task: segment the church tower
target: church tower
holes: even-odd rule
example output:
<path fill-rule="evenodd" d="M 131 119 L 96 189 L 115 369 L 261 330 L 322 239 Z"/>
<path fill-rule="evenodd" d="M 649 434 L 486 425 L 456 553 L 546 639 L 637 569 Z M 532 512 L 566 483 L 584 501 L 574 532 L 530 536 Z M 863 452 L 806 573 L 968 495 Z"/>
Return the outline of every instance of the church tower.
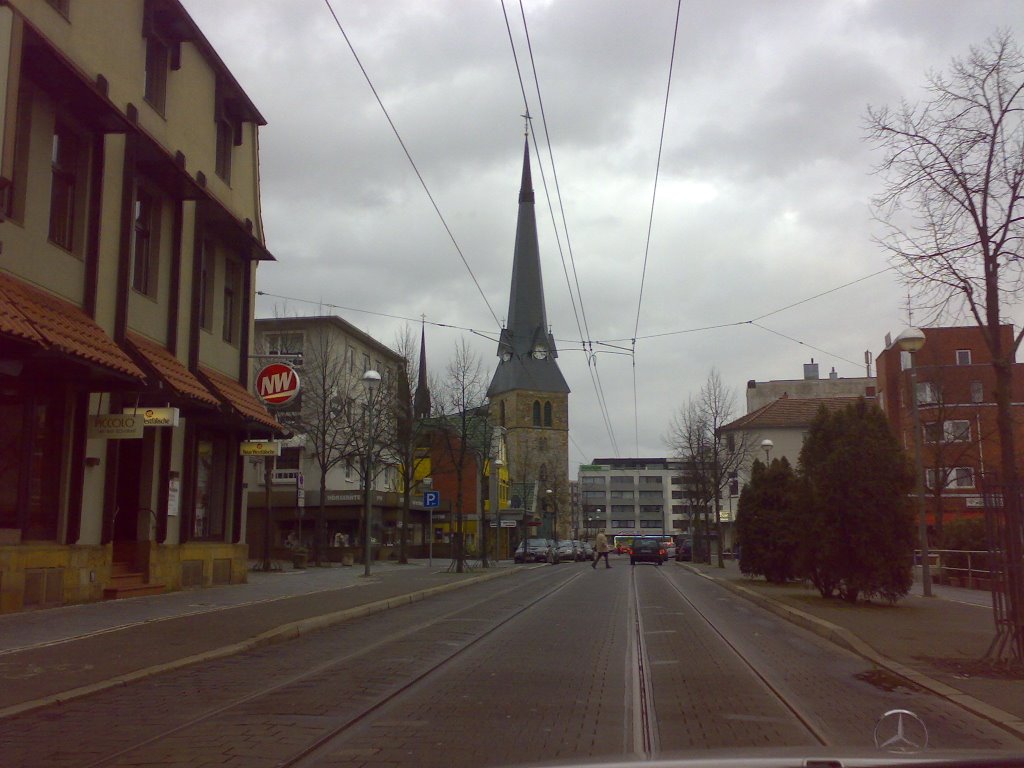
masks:
<path fill-rule="evenodd" d="M 570 390 L 556 362 L 557 350 L 546 317 L 530 164 L 529 144 L 527 139 L 524 155 L 507 324 L 501 331 L 497 352 L 499 359 L 488 393 L 494 423 L 506 428 L 510 477 L 512 483 L 537 482 L 537 510 L 548 510 L 548 519 L 541 530 L 550 534 L 550 514 L 557 513 L 559 538 L 569 538 L 571 513 L 568 473 L 568 397 Z"/>

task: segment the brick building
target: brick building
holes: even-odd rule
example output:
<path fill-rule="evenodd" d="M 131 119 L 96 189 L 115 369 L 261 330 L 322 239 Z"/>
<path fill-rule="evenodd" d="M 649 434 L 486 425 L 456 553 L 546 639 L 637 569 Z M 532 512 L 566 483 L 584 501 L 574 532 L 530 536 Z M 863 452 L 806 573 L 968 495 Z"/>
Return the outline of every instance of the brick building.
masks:
<path fill-rule="evenodd" d="M 924 327 L 925 345 L 915 354 L 917 371 L 917 401 L 923 430 L 922 453 L 926 485 L 926 513 L 932 529 L 951 518 L 981 514 L 980 475 L 999 471 L 1000 443 L 996 426 L 995 376 L 990 355 L 979 327 Z M 887 335 L 885 350 L 876 357 L 879 403 L 909 455 L 913 455 L 912 413 L 909 407 L 910 355 L 900 350 Z M 1012 393 L 1017 445 L 1024 444 L 1024 365 L 1014 362 L 1014 389 Z M 1000 328 L 1004 345 L 1009 347 L 1013 340 L 1013 326 L 1005 325 Z"/>

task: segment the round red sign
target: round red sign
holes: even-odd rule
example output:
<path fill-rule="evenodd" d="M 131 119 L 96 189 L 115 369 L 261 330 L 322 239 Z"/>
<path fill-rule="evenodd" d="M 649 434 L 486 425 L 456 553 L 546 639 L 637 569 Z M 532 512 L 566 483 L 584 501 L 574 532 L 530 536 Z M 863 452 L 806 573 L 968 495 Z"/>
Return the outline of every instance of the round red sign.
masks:
<path fill-rule="evenodd" d="M 260 370 L 255 381 L 257 395 L 267 404 L 276 405 L 284 405 L 291 401 L 298 395 L 300 387 L 298 373 L 291 367 L 282 363 L 271 363 Z"/>

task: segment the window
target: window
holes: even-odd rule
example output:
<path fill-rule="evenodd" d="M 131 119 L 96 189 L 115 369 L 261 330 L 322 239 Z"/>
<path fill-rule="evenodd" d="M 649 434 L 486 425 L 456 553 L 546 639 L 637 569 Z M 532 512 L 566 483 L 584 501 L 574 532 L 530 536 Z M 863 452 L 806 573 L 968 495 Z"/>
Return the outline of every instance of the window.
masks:
<path fill-rule="evenodd" d="M 900 353 L 900 370 L 909 370 L 912 366 L 912 357 L 910 352 L 901 350 Z"/>
<path fill-rule="evenodd" d="M 196 490 L 193 525 L 193 537 L 199 539 L 222 539 L 225 532 L 226 511 L 232 485 L 229 470 L 230 463 L 226 440 L 207 434 L 201 434 L 198 443 Z"/>
<path fill-rule="evenodd" d="M 646 490 L 639 490 L 639 496 L 640 500 L 659 501 L 664 497 L 662 491 Z"/>
<path fill-rule="evenodd" d="M 672 505 L 671 510 L 672 514 L 677 516 L 686 514 L 686 510 L 685 505 Z"/>
<path fill-rule="evenodd" d="M 726 438 L 727 446 L 727 451 L 730 453 L 734 453 L 736 449 L 735 446 L 735 435 L 731 432 L 727 434 Z"/>
<path fill-rule="evenodd" d="M 683 490 L 673 490 L 671 493 L 671 499 L 683 499 Z"/>
<path fill-rule="evenodd" d="M 580 483 L 584 486 L 605 487 L 606 484 L 604 476 L 583 476 Z"/>
<path fill-rule="evenodd" d="M 301 469 L 301 455 L 302 449 L 297 447 L 282 447 L 281 454 L 276 461 L 276 468 L 280 470 L 297 470 Z"/>
<path fill-rule="evenodd" d="M 661 486 L 663 483 L 663 478 L 659 475 L 655 476 L 642 476 L 638 479 L 641 485 L 656 485 Z"/>
<path fill-rule="evenodd" d="M 64 395 L 38 391 L 32 387 L 3 386 L 0 404 L 0 529 L 20 530 L 21 540 L 58 540 L 59 493 L 64 469 L 62 442 L 65 419 Z"/>
<path fill-rule="evenodd" d="M 200 328 L 212 332 L 213 324 L 213 274 L 216 250 L 215 245 L 212 240 L 204 240 L 202 244 L 202 252 L 200 256 L 200 269 L 198 290 L 199 294 L 199 318 Z"/>
<path fill-rule="evenodd" d="M 31 90 L 23 80 L 20 88 L 14 127 L 14 160 L 11 184 L 0 192 L 0 220 L 4 217 L 20 222 L 24 222 L 25 206 L 25 192 L 28 170 L 28 155 L 31 124 Z"/>
<path fill-rule="evenodd" d="M 533 426 L 541 426 L 541 406 L 539 401 L 534 401 L 532 411 Z"/>
<path fill-rule="evenodd" d="M 223 341 L 233 344 L 237 343 L 239 334 L 240 314 L 240 271 L 239 264 L 232 260 L 226 260 L 225 265 L 223 320 Z"/>
<path fill-rule="evenodd" d="M 655 505 L 645 505 L 641 504 L 640 509 L 641 515 L 651 515 L 655 514 L 659 515 L 663 514 L 663 508 L 661 504 Z"/>
<path fill-rule="evenodd" d="M 345 467 L 345 481 L 352 481 L 354 478 L 354 467 L 351 460 L 346 460 Z"/>
<path fill-rule="evenodd" d="M 232 151 L 234 146 L 234 128 L 231 122 L 225 119 L 219 119 L 216 124 L 216 174 L 227 183 L 230 184 Z"/>
<path fill-rule="evenodd" d="M 663 520 L 659 519 L 640 519 L 640 527 L 647 529 L 655 528 L 659 529 L 663 527 Z"/>
<path fill-rule="evenodd" d="M 362 358 L 362 372 L 364 373 L 370 369 L 370 358 L 367 353 L 363 353 Z"/>
<path fill-rule="evenodd" d="M 958 349 L 956 352 L 956 363 L 958 366 L 971 365 L 972 360 L 971 357 L 971 349 Z"/>
<path fill-rule="evenodd" d="M 939 402 L 935 385 L 931 382 L 919 382 L 916 386 L 917 402 L 919 405 L 924 404 L 934 404 Z"/>
<path fill-rule="evenodd" d="M 948 471 L 932 469 L 925 469 L 925 483 L 928 488 L 934 489 L 936 485 L 936 476 L 942 474 L 945 478 L 945 488 L 973 488 L 974 484 L 973 469 L 969 467 L 959 467 L 949 469 Z"/>
<path fill-rule="evenodd" d="M 634 499 L 634 490 L 612 490 L 610 493 L 610 497 L 613 499 Z"/>
<path fill-rule="evenodd" d="M 612 519 L 611 523 L 611 527 L 616 528 L 634 528 L 635 519 Z"/>
<path fill-rule="evenodd" d="M 266 333 L 263 337 L 266 353 L 270 355 L 300 355 L 303 353 L 304 337 L 301 332 L 276 332 L 274 333 Z"/>
<path fill-rule="evenodd" d="M 346 366 L 350 374 L 355 372 L 355 351 L 353 347 L 349 346 L 346 349 Z"/>
<path fill-rule="evenodd" d="M 972 403 L 980 403 L 984 402 L 984 390 L 983 383 L 979 381 L 973 381 L 970 385 L 970 394 Z"/>
<path fill-rule="evenodd" d="M 924 434 L 926 442 L 969 442 L 971 438 L 970 422 L 966 420 L 949 420 L 944 422 L 932 422 L 924 425 Z"/>
<path fill-rule="evenodd" d="M 158 258 L 159 244 L 158 240 L 159 226 L 159 206 L 156 198 L 146 190 L 140 187 L 136 192 L 134 207 L 134 218 L 132 268 L 132 287 L 137 291 L 149 297 L 155 297 L 157 288 Z"/>
<path fill-rule="evenodd" d="M 76 218 L 80 212 L 79 200 L 81 191 L 80 176 L 82 175 L 84 155 L 79 137 L 66 126 L 58 122 L 54 130 L 51 147 L 51 168 L 52 172 L 50 206 L 49 239 L 57 245 L 69 251 L 75 251 L 79 245 L 76 235 Z"/>
<path fill-rule="evenodd" d="M 628 476 L 613 476 L 609 479 L 611 480 L 611 485 L 630 486 L 631 488 L 634 484 L 634 481 L 632 477 Z"/>
<path fill-rule="evenodd" d="M 582 491 L 583 503 L 590 503 L 594 504 L 603 502 L 605 498 L 605 493 L 602 491 Z"/>
<path fill-rule="evenodd" d="M 544 422 L 544 426 L 548 427 L 552 426 L 552 405 L 550 401 L 546 401 L 544 405 L 544 410 L 543 414 Z"/>
<path fill-rule="evenodd" d="M 951 420 L 944 423 L 944 434 L 946 442 L 969 442 L 971 438 L 970 422 L 967 420 Z"/>
<path fill-rule="evenodd" d="M 146 45 L 145 79 L 144 99 L 161 115 L 165 114 L 168 65 L 169 58 L 167 45 L 156 36 L 151 35 L 147 38 Z"/>

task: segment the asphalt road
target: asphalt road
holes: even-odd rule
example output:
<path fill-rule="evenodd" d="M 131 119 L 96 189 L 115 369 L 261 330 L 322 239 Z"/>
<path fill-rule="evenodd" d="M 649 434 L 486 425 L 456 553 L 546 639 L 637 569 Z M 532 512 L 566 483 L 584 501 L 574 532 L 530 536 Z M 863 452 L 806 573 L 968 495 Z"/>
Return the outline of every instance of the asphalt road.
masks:
<path fill-rule="evenodd" d="M 928 725 L 932 747 L 1024 750 L 1018 739 L 944 700 L 873 668 L 868 662 L 782 620 L 679 566 L 630 565 L 620 556 L 609 570 L 570 563 L 520 573 L 328 628 L 296 640 L 142 680 L 74 701 L 0 721 L 0 764 L 7 766 L 164 766 L 395 765 L 490 766 L 598 758 L 694 755 L 696 750 L 789 747 L 811 751 L 826 747 L 869 749 L 878 716 L 891 709 L 911 709 Z"/>

